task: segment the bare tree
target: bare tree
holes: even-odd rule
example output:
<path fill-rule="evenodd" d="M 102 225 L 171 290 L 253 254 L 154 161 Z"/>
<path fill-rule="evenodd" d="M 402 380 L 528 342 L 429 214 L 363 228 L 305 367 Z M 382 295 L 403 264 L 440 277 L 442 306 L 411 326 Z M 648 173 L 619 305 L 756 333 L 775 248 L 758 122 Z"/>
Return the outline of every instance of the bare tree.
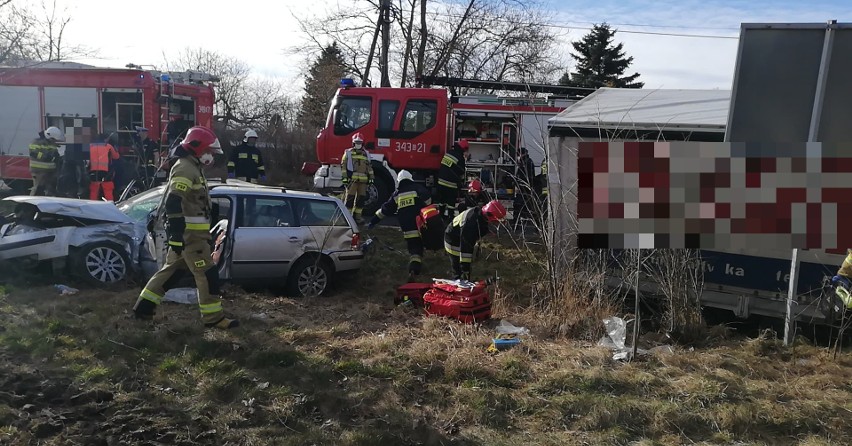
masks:
<path fill-rule="evenodd" d="M 3 0 L 0 4 L 0 64 L 4 64 L 15 63 L 27 59 L 31 59 L 27 45 L 31 38 L 31 31 L 33 24 L 29 15 L 22 9 L 13 4 L 11 0 Z"/>
<path fill-rule="evenodd" d="M 71 13 L 67 8 L 57 9 L 56 0 L 44 0 L 36 6 L 16 0 L 0 0 L 0 63 L 44 62 L 63 61 L 78 57 L 92 55 L 93 51 L 81 45 L 70 45 L 64 39 L 67 28 L 73 19 Z"/>
<path fill-rule="evenodd" d="M 171 59 L 165 55 L 167 70 L 193 70 L 208 73 L 218 78 L 215 87 L 216 93 L 215 112 L 217 121 L 222 122 L 225 127 L 235 126 L 264 128 L 268 125 L 274 115 L 281 116 L 288 112 L 289 100 L 285 95 L 282 83 L 277 80 L 253 76 L 249 64 L 239 59 L 201 48 L 186 48 Z"/>
<path fill-rule="evenodd" d="M 421 75 L 443 75 L 494 80 L 528 81 L 536 77 L 551 79 L 561 70 L 556 48 L 556 36 L 546 24 L 544 14 L 536 0 L 525 2 L 518 0 L 452 0 L 429 2 L 425 0 L 398 0 L 392 8 L 391 53 L 393 62 L 391 75 L 399 86 L 412 86 Z M 297 18 L 309 41 L 294 48 L 297 52 L 313 54 L 332 42 L 337 42 L 346 57 L 347 69 L 363 79 L 375 27 L 380 0 L 359 0 L 345 10 L 328 10 L 324 15 Z M 419 15 L 419 24 L 415 19 Z"/>

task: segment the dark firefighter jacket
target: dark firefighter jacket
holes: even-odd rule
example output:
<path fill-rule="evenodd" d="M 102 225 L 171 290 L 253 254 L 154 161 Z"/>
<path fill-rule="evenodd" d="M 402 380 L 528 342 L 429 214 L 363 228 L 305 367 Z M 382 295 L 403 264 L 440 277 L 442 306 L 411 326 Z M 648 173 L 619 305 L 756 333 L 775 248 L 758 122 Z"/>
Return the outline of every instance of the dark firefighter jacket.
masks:
<path fill-rule="evenodd" d="M 403 232 L 404 238 L 414 238 L 420 236 L 416 222 L 417 217 L 420 213 L 421 209 L 431 203 L 430 193 L 413 181 L 409 180 L 403 180 L 396 191 L 387 202 L 383 204 L 380 210 L 375 213 L 378 220 L 390 215 L 397 215 L 400 227 Z"/>
<path fill-rule="evenodd" d="M 266 175 L 262 156 L 260 150 L 256 147 L 250 147 L 245 142 L 233 149 L 227 164 L 228 174 L 234 173 L 235 178 L 248 180 L 257 179 L 262 176 Z"/>
<path fill-rule="evenodd" d="M 465 176 L 465 167 L 464 152 L 456 148 L 452 148 L 447 151 L 442 160 L 438 175 L 438 185 L 454 189 L 458 189 L 461 186 Z"/>
<path fill-rule="evenodd" d="M 448 252 L 452 255 L 459 255 L 462 268 L 463 271 L 469 271 L 472 262 L 475 244 L 481 239 L 489 233 L 489 227 L 487 219 L 481 214 L 481 207 L 475 207 L 465 211 L 454 218 L 451 224 L 447 226 L 445 233 L 445 242 Z"/>

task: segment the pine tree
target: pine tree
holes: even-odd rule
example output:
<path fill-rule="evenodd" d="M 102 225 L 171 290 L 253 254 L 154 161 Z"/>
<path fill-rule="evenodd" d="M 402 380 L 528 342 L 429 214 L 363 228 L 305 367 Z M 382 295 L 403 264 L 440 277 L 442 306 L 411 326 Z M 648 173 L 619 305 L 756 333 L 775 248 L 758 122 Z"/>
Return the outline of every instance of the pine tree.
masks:
<path fill-rule="evenodd" d="M 307 130 L 316 131 L 324 127 L 330 102 L 339 86 L 340 80 L 347 74 L 341 50 L 335 43 L 325 47 L 310 69 L 306 78 L 304 92 L 298 117 L 300 126 Z"/>
<path fill-rule="evenodd" d="M 576 73 L 566 73 L 560 78 L 559 84 L 581 87 L 595 87 L 643 88 L 644 83 L 635 81 L 641 75 L 637 73 L 624 77 L 624 72 L 629 68 L 633 61 L 633 57 L 625 57 L 622 43 L 613 46 L 614 37 L 616 33 L 608 24 L 604 23 L 599 25 L 594 25 L 593 29 L 579 41 L 572 43 L 574 50 L 571 54 L 577 62 Z"/>

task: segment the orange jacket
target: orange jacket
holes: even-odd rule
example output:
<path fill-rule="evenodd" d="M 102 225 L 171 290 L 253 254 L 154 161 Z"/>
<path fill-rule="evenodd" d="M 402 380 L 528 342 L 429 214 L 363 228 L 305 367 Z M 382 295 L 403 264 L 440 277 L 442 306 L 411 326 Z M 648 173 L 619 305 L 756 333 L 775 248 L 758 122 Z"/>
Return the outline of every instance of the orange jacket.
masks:
<path fill-rule="evenodd" d="M 106 172 L 110 172 L 111 160 L 119 160 L 119 154 L 111 144 L 105 143 L 95 143 L 90 145 L 90 163 L 89 170 L 93 172 L 97 171 Z"/>

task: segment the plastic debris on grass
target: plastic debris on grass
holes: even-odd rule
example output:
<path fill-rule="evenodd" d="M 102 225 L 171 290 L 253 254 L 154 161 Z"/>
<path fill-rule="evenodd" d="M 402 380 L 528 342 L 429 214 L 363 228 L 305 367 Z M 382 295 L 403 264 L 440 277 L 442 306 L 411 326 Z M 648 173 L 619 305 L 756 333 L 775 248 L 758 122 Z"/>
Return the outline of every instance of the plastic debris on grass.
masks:
<path fill-rule="evenodd" d="M 521 343 L 521 336 L 530 334 L 529 330 L 524 327 L 518 327 L 505 320 L 501 320 L 495 329 L 497 336 L 492 339 L 492 343 L 488 347 L 487 352 L 492 353 L 508 349 L 520 343 Z"/>
<path fill-rule="evenodd" d="M 612 358 L 619 361 L 630 360 L 633 353 L 633 348 L 626 346 L 627 323 L 631 321 L 626 321 L 618 317 L 614 316 L 604 319 L 603 321 L 607 334 L 599 341 L 598 345 L 609 348 L 614 351 Z M 675 349 L 670 345 L 659 345 L 648 350 L 637 347 L 636 355 L 641 356 L 651 354 L 673 354 Z"/>
<path fill-rule="evenodd" d="M 190 305 L 198 304 L 197 290 L 194 288 L 175 288 L 167 291 L 163 300 L 183 304 L 192 304 Z"/>
<path fill-rule="evenodd" d="M 59 284 L 55 284 L 54 287 L 57 292 L 61 295 L 74 295 L 78 293 L 80 291 L 77 289 L 73 288 L 66 285 Z"/>

